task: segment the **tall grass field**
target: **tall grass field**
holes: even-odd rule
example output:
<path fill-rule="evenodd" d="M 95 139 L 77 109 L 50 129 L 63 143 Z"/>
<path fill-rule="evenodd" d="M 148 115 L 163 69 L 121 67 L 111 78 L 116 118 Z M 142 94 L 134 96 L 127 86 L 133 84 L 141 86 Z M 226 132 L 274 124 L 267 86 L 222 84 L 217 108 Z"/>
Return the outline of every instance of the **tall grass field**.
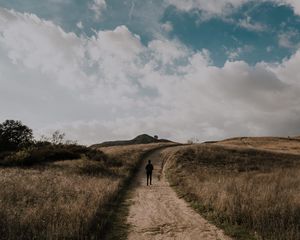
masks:
<path fill-rule="evenodd" d="M 163 156 L 167 162 L 167 175 L 171 183 L 183 198 L 189 201 L 191 205 L 207 218 L 215 223 L 236 239 L 276 239 L 293 240 L 300 239 L 300 157 L 299 153 L 300 145 L 298 141 L 271 139 L 247 139 L 240 139 L 211 144 L 200 144 L 180 148 L 176 151 L 167 151 Z"/>
<path fill-rule="evenodd" d="M 0 239 L 103 239 L 108 233 L 106 227 L 110 221 L 114 210 L 113 203 L 118 200 L 121 190 L 125 187 L 124 183 L 129 180 L 140 161 L 141 157 L 144 153 L 161 145 L 162 144 L 143 144 L 123 147 L 112 147 L 90 150 L 85 154 L 80 154 L 78 158 L 61 160 L 53 160 L 53 148 L 49 154 L 44 151 L 35 151 L 32 158 L 20 153 L 7 157 L 2 162 L 0 169 Z M 52 156 L 51 159 L 42 156 Z"/>

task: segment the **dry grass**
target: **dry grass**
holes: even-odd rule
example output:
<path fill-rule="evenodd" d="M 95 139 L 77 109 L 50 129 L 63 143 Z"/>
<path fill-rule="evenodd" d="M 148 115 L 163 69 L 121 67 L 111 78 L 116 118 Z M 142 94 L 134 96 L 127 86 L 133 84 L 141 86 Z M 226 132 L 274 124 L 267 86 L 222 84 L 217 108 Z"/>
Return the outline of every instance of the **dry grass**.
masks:
<path fill-rule="evenodd" d="M 226 232 L 238 239 L 296 239 L 300 239 L 300 155 L 259 150 L 246 148 L 217 146 L 213 144 L 202 144 L 189 147 L 182 147 L 176 152 L 170 152 L 165 155 L 168 160 L 168 176 L 171 182 L 184 197 L 188 200 L 205 216 L 224 228 Z"/>
<path fill-rule="evenodd" d="M 109 156 L 110 160 L 115 162 L 122 161 L 122 162 L 126 167 L 125 171 L 130 169 L 137 164 L 141 155 L 152 149 L 155 149 L 164 146 L 170 145 L 170 143 L 154 143 L 152 144 L 142 144 L 134 145 L 122 146 L 104 147 L 100 148 L 100 150 Z"/>
<path fill-rule="evenodd" d="M 119 180 L 114 180 L 107 178 L 92 177 L 69 172 L 69 173 L 49 167 L 49 169 L 0 169 L 0 194 L 1 198 L 0 205 L 1 239 L 39 239 L 52 238 L 56 239 L 71 238 L 79 238 L 88 234 L 94 218 L 98 213 L 102 211 L 101 206 L 107 202 L 112 197 L 118 188 Z M 77 162 L 71 161 L 70 166 L 78 164 Z"/>
<path fill-rule="evenodd" d="M 239 138 L 234 138 L 221 141 L 215 143 L 215 145 L 229 146 L 230 147 L 252 148 L 264 150 L 277 151 L 275 152 L 289 153 L 300 154 L 300 139 L 298 138 L 289 138 L 267 137 L 241 137 Z"/>
<path fill-rule="evenodd" d="M 131 176 L 134 168 L 138 165 L 141 155 L 150 149 L 158 147 L 160 144 L 151 144 L 126 147 L 115 147 L 103 149 L 108 157 L 100 161 L 84 159 L 49 162 L 45 164 L 24 168 L 15 167 L 5 168 L 0 168 L 0 239 L 102 239 L 106 225 L 110 221 L 110 217 L 113 211 L 112 207 L 112 203 L 116 201 L 125 183 Z"/>

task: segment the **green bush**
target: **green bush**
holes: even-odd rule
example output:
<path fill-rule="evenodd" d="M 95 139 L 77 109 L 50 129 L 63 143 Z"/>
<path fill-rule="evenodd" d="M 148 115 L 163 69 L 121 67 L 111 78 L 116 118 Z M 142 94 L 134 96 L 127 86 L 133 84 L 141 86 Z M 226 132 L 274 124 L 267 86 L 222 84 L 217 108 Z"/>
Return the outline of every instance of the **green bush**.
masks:
<path fill-rule="evenodd" d="M 47 161 L 64 160 L 70 159 L 68 160 L 80 158 L 80 154 L 75 152 L 73 152 L 69 149 L 65 148 L 55 147 L 51 146 L 51 147 L 40 148 L 36 148 L 31 151 L 31 155 L 28 157 L 26 162 L 30 164 L 30 163 L 34 163 Z"/>
<path fill-rule="evenodd" d="M 6 120 L 6 121 L 0 124 L 0 151 L 10 151 L 20 149 L 20 148 L 30 146 L 33 142 L 33 133 L 31 129 L 25 125 L 20 121 L 10 120 Z"/>
<path fill-rule="evenodd" d="M 38 142 L 32 147 L 26 148 L 13 152 L 0 153 L 0 165 L 5 166 L 30 166 L 35 164 L 54 161 L 65 160 L 69 160 L 80 159 L 84 155 L 90 160 L 107 162 L 107 157 L 102 151 L 91 149 L 87 147 L 79 145 L 54 145 L 50 143 L 44 142 Z"/>
<path fill-rule="evenodd" d="M 107 161 L 107 157 L 102 151 L 93 149 L 88 149 L 86 153 L 86 155 L 88 158 L 88 159 L 96 161 L 102 161 L 106 162 Z"/>
<path fill-rule="evenodd" d="M 6 158 L 11 152 L 7 151 L 3 151 L 2 153 L 0 150 L 0 161 Z"/>
<path fill-rule="evenodd" d="M 22 150 L 15 152 L 11 153 L 7 156 L 4 159 L 4 165 L 24 165 L 24 164 L 30 157 L 30 151 L 26 150 Z"/>
<path fill-rule="evenodd" d="M 66 160 L 77 159 L 81 157 L 81 155 L 66 148 L 63 148 L 51 146 L 44 146 L 46 147 L 41 147 L 39 148 L 35 147 L 24 149 L 14 152 L 10 153 L 9 155 L 5 157 L 1 163 L 5 166 L 28 166 L 39 163 L 58 160 Z"/>

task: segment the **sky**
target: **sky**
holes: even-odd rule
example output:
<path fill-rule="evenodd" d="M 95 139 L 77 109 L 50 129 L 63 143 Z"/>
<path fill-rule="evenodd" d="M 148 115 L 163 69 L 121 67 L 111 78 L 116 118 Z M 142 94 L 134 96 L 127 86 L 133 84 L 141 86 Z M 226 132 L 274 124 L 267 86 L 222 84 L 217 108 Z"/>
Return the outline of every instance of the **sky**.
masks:
<path fill-rule="evenodd" d="M 123 0 L 0 0 L 0 122 L 9 119 L 20 120 L 34 130 L 35 136 L 48 135 L 57 130 L 65 132 L 68 139 L 76 140 L 82 144 L 98 143 L 105 140 L 128 139 L 144 133 L 183 142 L 191 139 L 199 141 L 215 140 L 239 136 L 300 136 L 300 0 Z"/>

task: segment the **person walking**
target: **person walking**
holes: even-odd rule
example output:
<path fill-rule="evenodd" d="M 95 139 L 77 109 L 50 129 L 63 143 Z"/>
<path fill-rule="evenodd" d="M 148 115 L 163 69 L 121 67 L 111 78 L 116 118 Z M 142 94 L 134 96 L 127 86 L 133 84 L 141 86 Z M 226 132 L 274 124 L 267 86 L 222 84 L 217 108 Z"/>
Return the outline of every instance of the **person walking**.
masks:
<path fill-rule="evenodd" d="M 147 186 L 148 186 L 149 181 L 151 186 L 152 184 L 152 173 L 153 169 L 154 169 L 152 164 L 150 159 L 148 162 L 148 163 L 145 168 L 146 169 L 147 181 Z"/>

